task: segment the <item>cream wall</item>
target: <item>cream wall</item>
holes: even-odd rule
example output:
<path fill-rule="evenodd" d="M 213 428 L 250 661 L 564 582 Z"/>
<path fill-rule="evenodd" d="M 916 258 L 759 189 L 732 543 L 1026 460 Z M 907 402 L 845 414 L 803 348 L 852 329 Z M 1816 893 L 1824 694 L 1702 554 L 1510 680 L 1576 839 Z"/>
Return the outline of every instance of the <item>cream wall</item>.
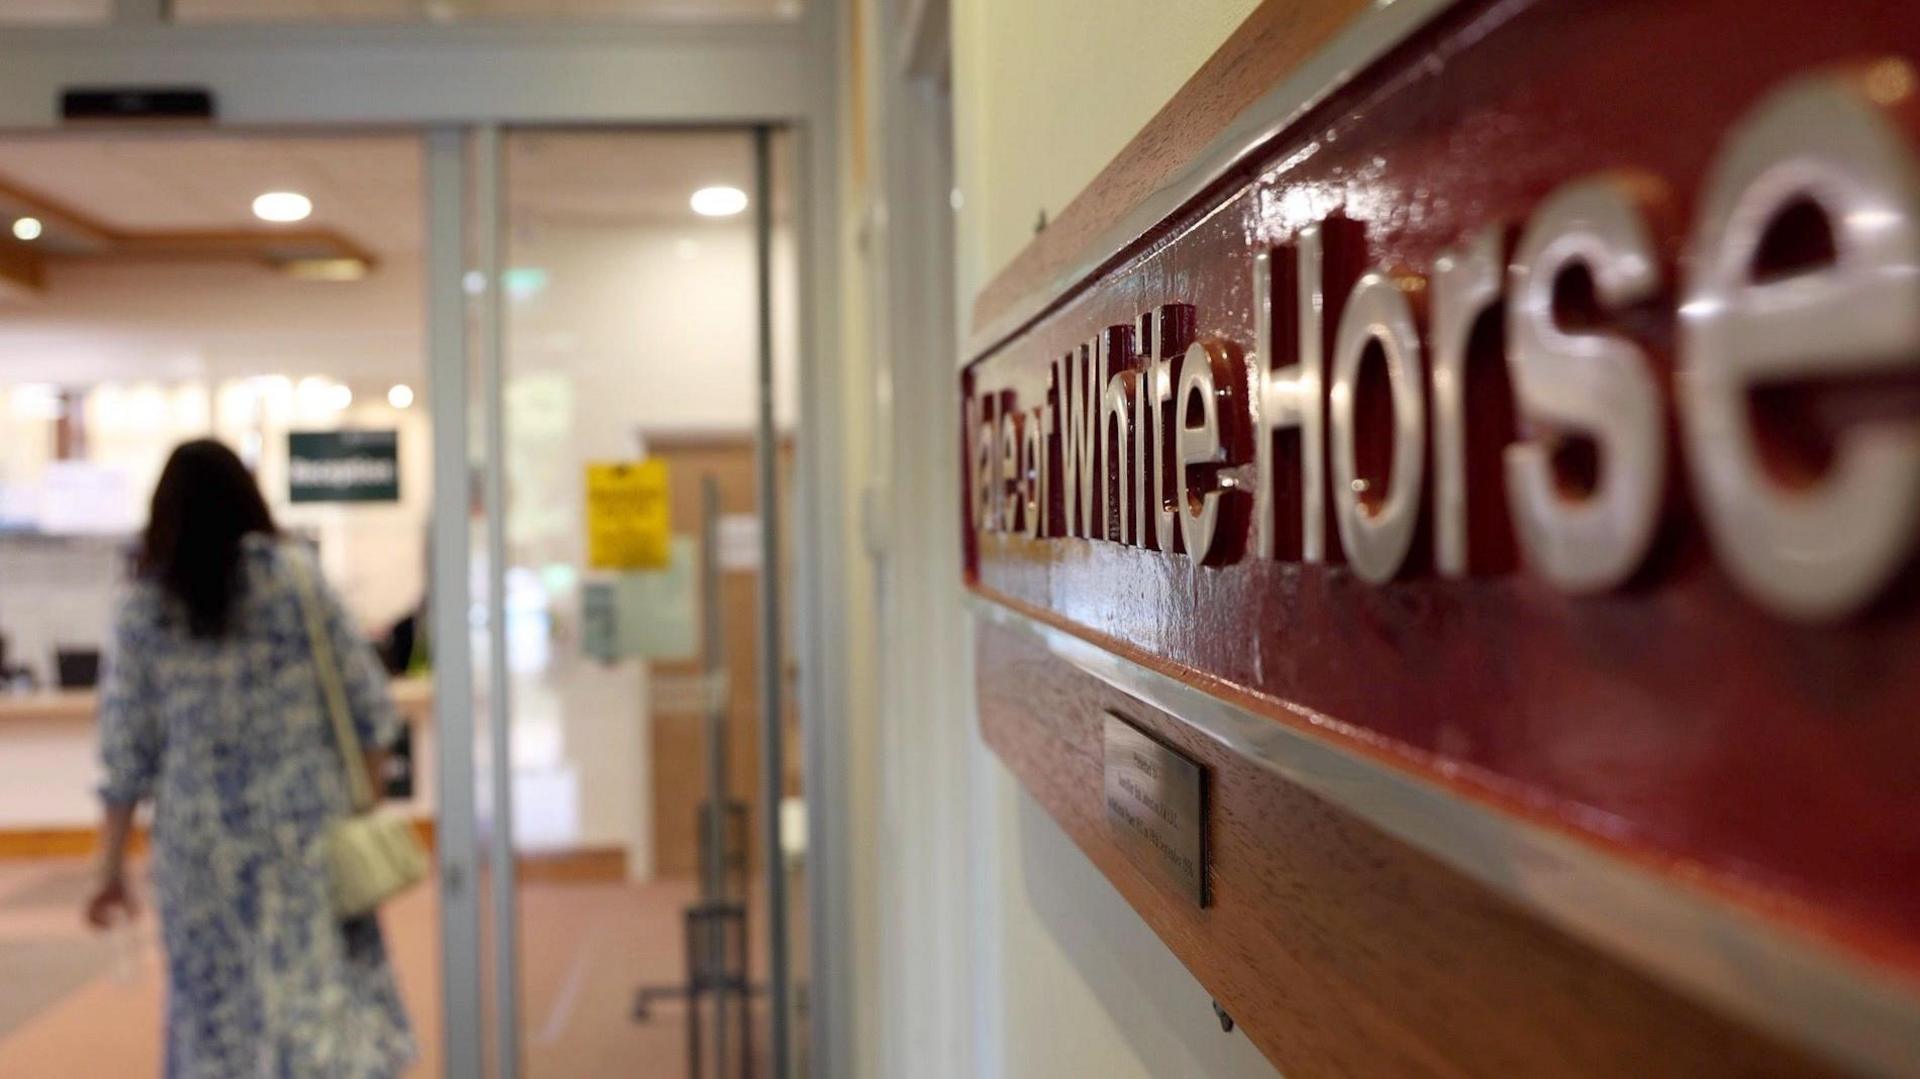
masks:
<path fill-rule="evenodd" d="M 953 0 L 953 83 L 958 190 L 961 196 L 958 262 L 964 313 L 976 291 L 1029 241 L 1042 214 L 1051 221 L 1121 149 L 1257 5 L 1250 0 Z"/>
<path fill-rule="evenodd" d="M 1222 1033 L 1207 993 L 1003 766 L 978 741 L 970 735 L 972 923 L 968 931 L 974 967 L 974 1075 L 1016 1077 L 1271 1076 L 1274 1071 L 1241 1032 Z M 974 295 L 1030 238 L 1039 214 L 1053 218 L 1120 150 L 1252 10 L 1253 0 L 1055 0 L 955 0 L 953 26 L 958 295 L 962 334 Z"/>

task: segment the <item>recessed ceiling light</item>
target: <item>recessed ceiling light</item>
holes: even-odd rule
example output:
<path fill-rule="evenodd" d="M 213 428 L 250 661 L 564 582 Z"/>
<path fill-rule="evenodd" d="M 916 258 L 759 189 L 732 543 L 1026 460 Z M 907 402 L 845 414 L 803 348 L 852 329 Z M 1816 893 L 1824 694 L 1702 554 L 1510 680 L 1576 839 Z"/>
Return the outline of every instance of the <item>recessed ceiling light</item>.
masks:
<path fill-rule="evenodd" d="M 736 215 L 748 206 L 748 197 L 742 190 L 729 186 L 713 186 L 699 189 L 691 196 L 690 205 L 695 212 L 704 216 L 721 217 Z"/>
<path fill-rule="evenodd" d="M 269 192 L 259 196 L 253 201 L 252 208 L 255 215 L 262 220 L 277 223 L 290 223 L 305 220 L 312 212 L 312 202 L 307 196 L 293 192 Z"/>
<path fill-rule="evenodd" d="M 25 242 L 30 242 L 38 239 L 43 234 L 43 224 L 39 219 L 29 216 L 16 219 L 12 225 L 12 233 L 16 239 Z"/>
<path fill-rule="evenodd" d="M 396 409 L 405 409 L 411 406 L 415 398 L 414 392 L 407 384 L 396 384 L 389 389 L 387 399 L 390 406 Z"/>

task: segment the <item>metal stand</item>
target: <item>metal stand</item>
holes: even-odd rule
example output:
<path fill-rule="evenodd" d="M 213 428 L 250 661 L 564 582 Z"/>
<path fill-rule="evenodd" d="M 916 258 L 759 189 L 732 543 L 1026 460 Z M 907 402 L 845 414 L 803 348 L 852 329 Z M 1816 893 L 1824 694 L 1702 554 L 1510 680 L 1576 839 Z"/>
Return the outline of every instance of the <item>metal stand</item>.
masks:
<path fill-rule="evenodd" d="M 750 1000 L 759 990 L 748 981 L 746 884 L 748 811 L 745 804 L 730 797 L 728 786 L 728 715 L 730 696 L 724 663 L 717 546 L 718 490 L 713 476 L 703 477 L 703 513 L 701 539 L 704 674 L 708 689 L 705 728 L 708 797 L 696 811 L 701 883 L 700 901 L 684 910 L 687 979 L 683 984 L 641 987 L 637 992 L 633 1012 L 635 1021 L 648 1022 L 658 1001 L 676 999 L 686 1001 L 689 1079 L 752 1077 Z M 712 1071 L 704 1070 L 706 1033 L 712 1030 Z"/>

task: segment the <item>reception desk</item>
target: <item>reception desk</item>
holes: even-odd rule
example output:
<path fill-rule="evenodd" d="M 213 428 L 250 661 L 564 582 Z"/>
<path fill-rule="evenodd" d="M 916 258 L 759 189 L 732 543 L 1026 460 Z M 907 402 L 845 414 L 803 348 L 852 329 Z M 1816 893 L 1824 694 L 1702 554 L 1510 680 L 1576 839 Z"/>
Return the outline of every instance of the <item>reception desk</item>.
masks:
<path fill-rule="evenodd" d="M 17 695 L 0 695 L 0 857 L 84 854 L 92 848 L 99 812 L 96 791 L 100 778 L 95 727 L 99 695 L 94 690 L 56 690 Z M 392 697 L 402 720 L 411 732 L 416 769 L 413 798 L 402 807 L 420 818 L 431 814 L 431 773 L 434 694 L 431 678 L 400 678 L 391 684 Z"/>
<path fill-rule="evenodd" d="M 94 689 L 79 690 L 52 690 L 0 696 L 0 739 L 4 739 L 10 723 L 74 722 L 91 725 L 96 715 L 98 695 Z M 391 685 L 391 695 L 404 723 L 417 733 L 431 722 L 434 698 L 432 680 L 428 677 L 409 677 L 395 680 Z"/>

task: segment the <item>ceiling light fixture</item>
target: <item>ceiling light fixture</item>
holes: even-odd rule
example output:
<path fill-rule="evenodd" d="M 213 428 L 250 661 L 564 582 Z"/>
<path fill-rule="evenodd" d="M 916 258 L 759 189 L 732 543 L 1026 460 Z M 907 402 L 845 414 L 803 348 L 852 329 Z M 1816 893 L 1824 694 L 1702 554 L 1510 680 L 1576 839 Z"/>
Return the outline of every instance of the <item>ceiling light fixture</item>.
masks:
<path fill-rule="evenodd" d="M 31 242 L 40 238 L 43 233 L 43 224 L 39 219 L 29 216 L 16 219 L 12 225 L 12 233 L 16 239 L 25 242 Z"/>
<path fill-rule="evenodd" d="M 366 260 L 356 257 L 329 257 L 325 258 L 297 258 L 281 264 L 282 271 L 296 280 L 340 283 L 361 281 L 368 275 L 370 268 Z"/>
<path fill-rule="evenodd" d="M 15 386 L 5 395 L 12 418 L 23 420 L 51 421 L 59 419 L 65 412 L 65 403 L 59 387 L 49 384 L 20 384 Z"/>
<path fill-rule="evenodd" d="M 317 376 L 309 376 L 300 380 L 294 392 L 299 412 L 310 417 L 342 412 L 353 403 L 353 395 L 351 389 L 343 383 L 330 379 Z"/>
<path fill-rule="evenodd" d="M 313 205 L 309 198 L 299 193 L 281 191 L 262 194 L 253 201 L 252 208 L 254 214 L 262 220 L 275 223 L 292 223 L 304 220 L 312 213 Z"/>
<path fill-rule="evenodd" d="M 415 397 L 414 391 L 407 384 L 396 384 L 389 389 L 387 399 L 390 406 L 396 409 L 407 409 L 413 404 Z"/>
<path fill-rule="evenodd" d="M 748 206 L 748 197 L 744 191 L 730 186 L 710 186 L 698 190 L 691 195 L 690 206 L 698 214 L 711 217 L 723 217 L 737 215 Z"/>

